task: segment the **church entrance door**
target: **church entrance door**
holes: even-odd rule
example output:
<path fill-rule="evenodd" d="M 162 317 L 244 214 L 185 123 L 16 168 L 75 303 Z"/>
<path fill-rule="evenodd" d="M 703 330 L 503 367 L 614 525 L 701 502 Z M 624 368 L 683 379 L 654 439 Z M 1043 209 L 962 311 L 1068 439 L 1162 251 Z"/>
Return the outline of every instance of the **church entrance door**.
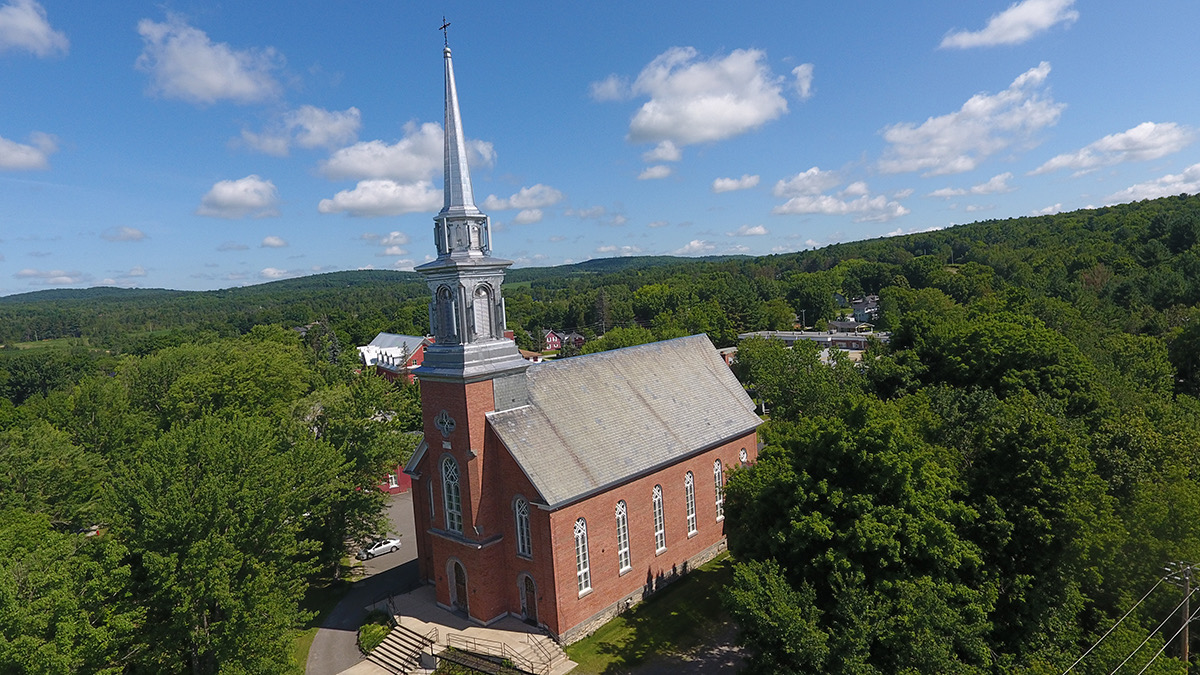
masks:
<path fill-rule="evenodd" d="M 467 591 L 467 581 L 465 571 L 459 562 L 455 561 L 452 567 L 454 577 L 452 581 L 453 585 L 454 595 L 452 599 L 452 603 L 455 609 L 458 609 L 469 615 L 469 611 Z"/>
<path fill-rule="evenodd" d="M 537 612 L 536 591 L 532 578 L 526 575 L 522 577 L 522 609 L 526 622 L 536 626 L 538 623 Z"/>

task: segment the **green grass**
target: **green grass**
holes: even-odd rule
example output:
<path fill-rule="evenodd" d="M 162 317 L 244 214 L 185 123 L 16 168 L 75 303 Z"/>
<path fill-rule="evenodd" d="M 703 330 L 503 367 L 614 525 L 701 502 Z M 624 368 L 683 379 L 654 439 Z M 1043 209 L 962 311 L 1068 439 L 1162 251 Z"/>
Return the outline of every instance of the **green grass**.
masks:
<path fill-rule="evenodd" d="M 45 340 L 13 343 L 9 346 L 22 350 L 49 349 L 66 349 L 79 346 L 91 348 L 87 338 L 58 338 Z"/>
<path fill-rule="evenodd" d="M 732 561 L 727 554 L 723 554 L 650 597 L 646 601 L 608 622 L 592 635 L 566 648 L 567 655 L 578 664 L 572 675 L 600 674 L 623 671 L 655 655 L 679 655 L 701 646 L 730 621 L 721 604 L 721 590 L 732 580 Z"/>

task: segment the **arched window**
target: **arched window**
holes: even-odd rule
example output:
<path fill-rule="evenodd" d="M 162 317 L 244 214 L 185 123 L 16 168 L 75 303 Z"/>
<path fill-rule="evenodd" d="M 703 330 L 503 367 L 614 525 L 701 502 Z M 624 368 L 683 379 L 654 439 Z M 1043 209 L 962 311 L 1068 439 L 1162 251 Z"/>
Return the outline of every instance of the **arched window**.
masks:
<path fill-rule="evenodd" d="M 452 290 L 448 287 L 443 286 L 438 289 L 436 299 L 436 320 L 438 324 L 435 328 L 435 333 L 439 339 L 445 340 L 453 338 L 456 334 L 455 315 Z"/>
<path fill-rule="evenodd" d="M 689 537 L 697 532 L 697 524 L 695 502 L 694 479 L 693 473 L 688 471 L 685 476 L 685 486 L 686 506 L 688 531 Z"/>
<path fill-rule="evenodd" d="M 577 566 L 578 591 L 580 595 L 591 590 L 588 551 L 587 531 L 586 522 L 582 517 L 575 522 L 574 530 Z"/>
<path fill-rule="evenodd" d="M 473 305 L 475 328 L 475 336 L 482 338 L 492 338 L 492 294 L 488 286 L 478 286 L 474 292 Z"/>
<path fill-rule="evenodd" d="M 744 467 L 748 461 L 748 454 L 746 448 L 742 448 L 739 453 L 740 462 Z"/>
<path fill-rule="evenodd" d="M 527 557 L 532 555 L 529 517 L 530 513 L 529 503 L 525 498 L 518 496 L 513 505 L 515 518 L 517 551 L 518 554 Z"/>
<path fill-rule="evenodd" d="M 618 548 L 619 568 L 619 572 L 623 573 L 628 571 L 632 568 L 631 563 L 628 529 L 627 507 L 626 502 L 622 500 L 617 503 L 615 510 Z"/>
<path fill-rule="evenodd" d="M 444 504 L 446 528 L 451 531 L 461 533 L 463 529 L 463 521 L 461 507 L 461 497 L 459 468 L 455 460 L 451 457 L 446 457 L 442 463 L 443 496 Z"/>
<path fill-rule="evenodd" d="M 653 503 L 655 534 L 656 554 L 666 550 L 665 523 L 663 507 L 663 497 L 661 485 L 656 485 L 653 490 Z"/>
<path fill-rule="evenodd" d="M 723 467 L 721 462 L 718 458 L 714 463 L 713 471 L 714 475 L 715 498 L 716 512 L 716 520 L 723 520 L 723 504 L 724 500 L 723 491 Z"/>

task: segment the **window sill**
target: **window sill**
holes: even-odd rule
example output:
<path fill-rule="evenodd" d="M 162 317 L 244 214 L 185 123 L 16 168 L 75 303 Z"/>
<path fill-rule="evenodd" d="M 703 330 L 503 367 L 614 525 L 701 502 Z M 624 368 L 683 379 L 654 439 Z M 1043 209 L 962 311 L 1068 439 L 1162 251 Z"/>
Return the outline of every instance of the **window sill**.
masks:
<path fill-rule="evenodd" d="M 698 530 L 693 530 L 687 534 L 688 539 L 692 538 L 698 534 Z"/>
<path fill-rule="evenodd" d="M 724 516 L 723 515 L 716 517 L 716 522 L 721 522 L 724 520 Z"/>
<path fill-rule="evenodd" d="M 619 576 L 623 576 L 634 569 L 630 565 L 629 567 L 621 568 L 619 571 Z"/>
<path fill-rule="evenodd" d="M 667 548 L 663 547 L 656 550 L 655 553 L 656 556 L 660 555 L 666 552 Z"/>
<path fill-rule="evenodd" d="M 579 592 L 577 597 L 582 598 L 592 593 L 593 589 L 590 587 L 580 592 Z"/>
<path fill-rule="evenodd" d="M 529 561 L 532 561 L 532 554 L 527 554 L 519 552 L 516 554 L 518 558 Z"/>

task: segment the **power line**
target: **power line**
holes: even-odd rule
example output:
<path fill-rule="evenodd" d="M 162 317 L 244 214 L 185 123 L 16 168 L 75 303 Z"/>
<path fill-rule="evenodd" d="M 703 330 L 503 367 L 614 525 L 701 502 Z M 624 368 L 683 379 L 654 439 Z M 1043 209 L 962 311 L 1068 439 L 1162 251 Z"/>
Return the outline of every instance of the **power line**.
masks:
<path fill-rule="evenodd" d="M 1109 675 L 1113 675 L 1125 665 L 1148 642 L 1174 615 L 1190 598 L 1189 594 L 1175 606 L 1164 620 L 1153 630 L 1149 633 L 1146 637 L 1116 668 L 1111 671 Z M 1195 594 L 1196 590 L 1191 593 Z"/>
<path fill-rule="evenodd" d="M 1188 624 L 1200 614 L 1200 610 L 1197 610 L 1197 612 L 1190 615 L 1184 623 L 1170 639 L 1164 641 L 1164 644 L 1139 672 L 1138 675 L 1142 675 L 1157 658 L 1157 657 L 1161 655 L 1171 641 L 1187 628 Z"/>
<path fill-rule="evenodd" d="M 1072 670 L 1102 642 L 1106 638 L 1155 590 L 1167 579 L 1170 574 L 1159 579 L 1157 583 L 1148 591 L 1142 597 L 1136 604 L 1132 607 L 1082 655 L 1069 667 L 1063 671 L 1062 675 L 1066 675 Z"/>

